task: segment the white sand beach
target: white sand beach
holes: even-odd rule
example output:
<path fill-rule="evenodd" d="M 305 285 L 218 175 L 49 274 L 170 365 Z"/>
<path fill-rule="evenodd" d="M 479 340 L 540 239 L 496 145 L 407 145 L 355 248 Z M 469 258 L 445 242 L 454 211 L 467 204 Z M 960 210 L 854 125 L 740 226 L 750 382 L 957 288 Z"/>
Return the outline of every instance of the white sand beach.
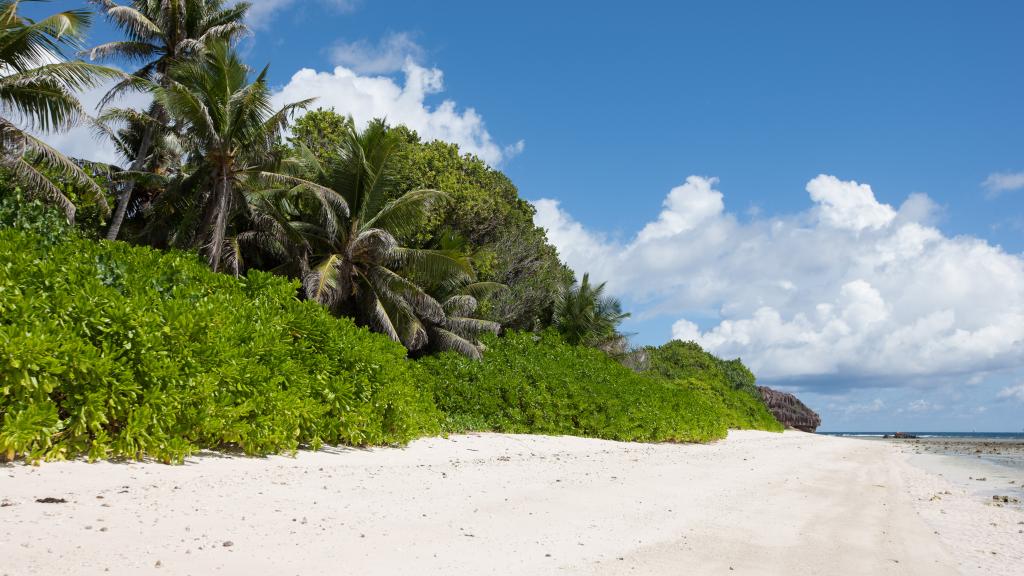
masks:
<path fill-rule="evenodd" d="M 732 432 L 727 440 L 707 445 L 645 445 L 576 438 L 482 434 L 418 440 L 404 449 L 330 450 L 263 459 L 215 455 L 196 456 L 180 467 L 149 463 L 48 463 L 35 467 L 17 464 L 0 467 L 0 574 L 195 574 L 523 575 L 712 574 L 1023 574 L 1024 570 L 1024 514 L 1019 508 L 990 506 L 961 484 L 910 463 L 914 457 L 887 443 L 797 433 Z M 66 503 L 37 503 L 37 499 L 64 498 Z"/>

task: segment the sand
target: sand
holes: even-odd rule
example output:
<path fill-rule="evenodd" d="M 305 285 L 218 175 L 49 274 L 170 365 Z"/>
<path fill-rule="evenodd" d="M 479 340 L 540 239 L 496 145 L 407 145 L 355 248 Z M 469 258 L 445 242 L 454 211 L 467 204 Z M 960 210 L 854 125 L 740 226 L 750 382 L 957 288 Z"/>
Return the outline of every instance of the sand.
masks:
<path fill-rule="evenodd" d="M 334 450 L 260 459 L 206 454 L 174 467 L 151 463 L 48 463 L 41 466 L 5 465 L 0 473 L 0 574 L 275 574 L 543 575 L 820 574 L 1024 574 L 1022 510 L 991 506 L 943 476 L 911 462 L 916 456 L 887 443 L 797 433 L 733 432 L 726 441 L 705 445 L 645 445 L 576 438 L 485 434 L 419 440 L 404 449 Z M 46 497 L 66 499 L 66 503 L 39 503 Z"/>

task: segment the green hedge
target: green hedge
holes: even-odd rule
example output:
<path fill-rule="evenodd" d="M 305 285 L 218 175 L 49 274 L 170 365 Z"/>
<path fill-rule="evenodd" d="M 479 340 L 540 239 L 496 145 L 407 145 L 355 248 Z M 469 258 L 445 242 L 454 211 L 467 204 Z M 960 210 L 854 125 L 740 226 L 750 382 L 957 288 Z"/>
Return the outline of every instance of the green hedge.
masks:
<path fill-rule="evenodd" d="M 728 428 L 782 429 L 753 394 L 753 377 L 739 361 L 723 362 L 690 344 L 674 343 L 651 350 L 652 371 L 637 375 L 595 349 L 566 345 L 557 334 L 508 333 L 504 338 L 489 338 L 484 361 L 474 362 L 452 353 L 410 362 L 402 346 L 330 315 L 317 305 L 296 300 L 296 284 L 260 271 L 239 279 L 211 272 L 195 255 L 82 239 L 35 203 L 0 202 L 0 458 L 55 459 L 87 454 L 91 459 L 150 456 L 173 463 L 202 448 L 238 448 L 251 455 L 284 452 L 324 443 L 358 445 L 404 443 L 416 437 L 446 431 L 490 430 L 514 433 L 568 434 L 628 441 L 705 441 L 724 437 Z"/>
<path fill-rule="evenodd" d="M 729 428 L 738 429 L 756 429 L 782 432 L 784 428 L 768 410 L 756 388 L 755 377 L 739 359 L 724 361 L 706 352 L 697 343 L 674 340 L 656 348 L 652 347 L 646 348 L 651 366 L 647 373 L 670 381 L 686 382 L 688 386 L 700 389 L 719 398 L 724 408 L 724 417 Z"/>
<path fill-rule="evenodd" d="M 420 360 L 433 375 L 435 401 L 446 417 L 446 428 L 451 431 L 485 430 L 514 433 L 565 434 L 629 441 L 705 441 L 725 437 L 727 430 L 725 409 L 717 394 L 709 393 L 699 385 L 672 383 L 632 372 L 596 349 L 569 346 L 551 331 L 538 336 L 530 333 L 510 333 L 501 338 L 489 338 L 486 343 L 488 348 L 482 361 L 475 362 L 451 353 Z"/>
<path fill-rule="evenodd" d="M 237 447 L 249 454 L 263 454 L 328 443 L 359 445 L 397 443 L 439 431 L 439 416 L 429 396 L 426 371 L 405 357 L 404 347 L 295 298 L 297 284 L 257 271 L 239 279 L 211 272 L 193 255 L 76 238 L 72 234 L 60 241 L 10 228 L 0 230 L 0 456 L 24 455 L 30 460 L 61 458 L 85 453 L 91 458 L 152 456 L 166 461 L 176 461 L 201 448 Z"/>

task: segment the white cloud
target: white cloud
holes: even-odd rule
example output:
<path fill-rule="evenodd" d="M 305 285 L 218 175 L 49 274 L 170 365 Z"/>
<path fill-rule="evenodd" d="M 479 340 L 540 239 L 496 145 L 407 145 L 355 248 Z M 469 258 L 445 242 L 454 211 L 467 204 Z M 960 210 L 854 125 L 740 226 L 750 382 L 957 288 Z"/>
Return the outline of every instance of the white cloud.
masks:
<path fill-rule="evenodd" d="M 820 175 L 808 182 L 806 188 L 812 200 L 818 203 L 819 216 L 823 223 L 836 228 L 857 231 L 868 229 L 877 229 L 887 225 L 895 218 L 896 213 L 889 205 L 877 203 L 870 186 L 852 181 L 841 181 L 834 176 Z"/>
<path fill-rule="evenodd" d="M 712 189 L 718 179 L 690 176 L 684 184 L 671 190 L 663 203 L 663 209 L 656 221 L 646 225 L 638 235 L 638 241 L 643 242 L 674 236 L 692 230 L 707 220 L 721 213 L 724 207 L 722 193 Z"/>
<path fill-rule="evenodd" d="M 408 61 L 421 62 L 424 52 L 423 48 L 413 41 L 409 33 L 391 33 L 381 39 L 377 44 L 372 44 L 365 40 L 360 40 L 353 42 L 340 42 L 331 47 L 329 51 L 332 62 L 336 65 L 342 66 L 361 74 L 385 74 L 401 71 Z"/>
<path fill-rule="evenodd" d="M 1021 383 L 1014 386 L 1004 388 L 997 394 L 998 398 L 1003 399 L 1013 399 L 1024 403 L 1024 382 Z"/>
<path fill-rule="evenodd" d="M 274 98 L 278 105 L 317 96 L 314 107 L 333 108 L 341 114 L 351 114 L 359 124 L 363 125 L 374 118 L 383 117 L 393 124 L 404 124 L 415 130 L 426 140 L 437 139 L 457 143 L 463 151 L 475 154 L 493 166 L 507 160 L 522 150 L 524 145 L 521 141 L 505 148 L 497 144 L 487 130 L 482 117 L 471 107 L 460 111 L 453 100 L 444 100 L 436 106 L 427 105 L 427 97 L 443 92 L 443 74 L 440 69 L 423 67 L 407 59 L 403 66 L 405 80 L 403 85 L 386 76 L 365 76 L 343 66 L 338 66 L 331 72 L 320 72 L 306 68 L 295 73 L 287 84 L 275 92 Z"/>
<path fill-rule="evenodd" d="M 923 413 L 940 411 L 943 407 L 939 404 L 936 404 L 924 399 L 918 399 L 909 403 L 907 407 L 907 411 L 917 413 Z"/>
<path fill-rule="evenodd" d="M 91 127 L 82 125 L 66 132 L 46 134 L 42 136 L 47 143 L 61 151 L 67 156 L 123 166 L 124 162 L 109 139 L 97 136 Z M 101 99 L 115 83 L 111 82 L 79 94 L 79 98 L 87 112 L 95 116 L 99 111 L 97 107 Z M 119 99 L 110 103 L 108 107 L 144 109 L 149 106 L 152 99 L 148 94 L 135 92 L 126 94 Z"/>
<path fill-rule="evenodd" d="M 981 185 L 989 191 L 987 195 L 991 198 L 999 195 L 1004 192 L 1016 190 L 1024 188 L 1024 172 L 1009 173 L 1008 172 L 990 174 Z"/>
<path fill-rule="evenodd" d="M 974 373 L 1024 365 L 1024 259 L 970 236 L 948 237 L 932 225 L 937 207 L 925 195 L 914 194 L 898 209 L 878 201 L 869 186 L 822 175 L 806 185 L 813 204 L 808 210 L 794 215 L 741 222 L 727 210 L 715 179 L 692 176 L 668 193 L 660 214 L 627 242 L 611 240 L 576 221 L 553 200 L 537 201 L 536 224 L 545 228 L 564 260 L 578 272 L 590 271 L 595 279 L 608 281 L 609 290 L 629 300 L 638 316 L 670 315 L 679 320 L 673 325 L 674 338 L 695 340 L 718 355 L 743 358 L 759 376 L 776 380 L 837 376 L 847 382 L 868 379 L 875 381 Z M 693 319 L 718 317 L 702 330 Z"/>
<path fill-rule="evenodd" d="M 309 0 L 298 2 L 294 0 L 249 0 L 252 5 L 248 11 L 247 20 L 250 26 L 257 29 L 267 27 L 270 23 L 273 16 L 279 12 L 309 3 Z M 359 3 L 359 0 L 318 0 L 320 4 L 332 9 L 337 12 L 349 12 L 355 9 Z"/>

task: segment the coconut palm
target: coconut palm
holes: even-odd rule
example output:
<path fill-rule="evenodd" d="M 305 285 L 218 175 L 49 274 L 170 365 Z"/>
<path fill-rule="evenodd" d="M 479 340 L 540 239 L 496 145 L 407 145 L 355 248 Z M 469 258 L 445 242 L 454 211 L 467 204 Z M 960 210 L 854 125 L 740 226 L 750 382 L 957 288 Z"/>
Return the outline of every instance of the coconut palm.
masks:
<path fill-rule="evenodd" d="M 393 162 L 402 142 L 400 135 L 380 120 L 371 122 L 361 133 L 348 121 L 339 149 L 328 164 L 318 168 L 320 188 L 302 184 L 288 190 L 287 202 L 267 202 L 264 206 L 265 213 L 274 213 L 280 229 L 267 237 L 283 238 L 292 235 L 299 237 L 297 264 L 306 297 L 321 303 L 336 313 L 354 317 L 359 323 L 402 343 L 411 351 L 421 350 L 428 342 L 431 330 L 444 330 L 450 320 L 443 306 L 421 286 L 463 285 L 472 279 L 472 269 L 468 261 L 440 250 L 416 249 L 402 246 L 400 240 L 413 233 L 432 206 L 445 197 L 441 191 L 422 189 L 399 194 L 395 189 Z M 317 162 L 311 154 L 305 160 L 306 165 Z M 464 309 L 456 310 L 452 301 L 453 316 Z"/>
<path fill-rule="evenodd" d="M 124 5 L 108 0 L 92 0 L 115 26 L 123 32 L 127 39 L 106 43 L 89 50 L 91 59 L 111 59 L 141 65 L 130 78 L 115 85 L 100 102 L 102 107 L 119 95 L 142 86 L 152 87 L 163 83 L 163 79 L 174 64 L 201 54 L 207 44 L 219 41 L 230 43 L 248 32 L 244 19 L 250 3 L 241 2 L 230 5 L 221 0 L 138 0 Z M 137 146 L 127 158 L 131 163 L 129 172 L 138 173 L 154 160 L 150 156 L 168 118 L 163 107 L 158 105 L 150 108 L 148 115 L 154 121 L 142 123 L 143 129 Z M 110 241 L 118 237 L 134 188 L 134 181 L 128 181 L 118 196 L 117 205 L 107 236 Z M 141 83 L 134 79 L 142 79 L 149 82 Z"/>
<path fill-rule="evenodd" d="M 237 216 L 245 216 L 249 203 L 245 195 L 246 190 L 265 187 L 267 181 L 301 183 L 298 179 L 274 174 L 265 170 L 274 158 L 275 147 L 291 114 L 309 104 L 312 99 L 286 105 L 276 111 L 272 108 L 265 67 L 250 83 L 249 71 L 226 42 L 215 42 L 198 58 L 177 63 L 169 69 L 163 86 L 154 86 L 154 99 L 180 127 L 180 138 L 190 172 L 174 182 L 162 206 L 173 209 L 177 223 L 170 240 L 171 245 L 198 247 L 215 271 L 221 268 L 231 226 Z"/>
<path fill-rule="evenodd" d="M 424 322 L 429 340 L 425 351 L 434 352 L 454 351 L 473 359 L 481 359 L 484 348 L 479 339 L 481 335 L 489 333 L 497 335 L 502 327 L 500 323 L 476 317 L 480 301 L 508 291 L 508 286 L 495 282 L 478 281 L 473 272 L 474 249 L 464 237 L 451 229 L 440 233 L 437 242 L 437 250 L 459 263 L 461 268 L 470 272 L 438 283 L 430 284 L 415 277 L 410 279 L 421 284 L 440 303 L 445 313 L 444 319 L 440 323 Z"/>
<path fill-rule="evenodd" d="M 497 335 L 501 329 L 500 323 L 474 317 L 478 308 L 479 300 L 499 291 L 507 290 L 507 286 L 498 283 L 473 281 L 468 279 L 461 282 L 456 282 L 454 287 L 446 290 L 447 294 L 438 298 L 446 315 L 440 323 L 427 323 L 426 328 L 430 350 L 435 352 L 454 351 L 473 359 L 481 359 L 484 348 L 478 339 L 481 335 L 489 333 Z"/>
<path fill-rule="evenodd" d="M 142 209 L 180 174 L 185 152 L 177 135 L 172 127 L 160 123 L 155 119 L 157 106 L 154 102 L 146 111 L 127 109 L 107 109 L 99 116 L 94 124 L 97 133 L 111 141 L 120 156 L 127 159 L 140 159 L 145 162 L 133 162 L 132 166 L 139 170 L 122 170 L 112 166 L 110 186 L 118 197 L 126 199 L 115 212 L 115 219 L 119 222 Z M 144 143 L 150 148 L 145 156 L 138 154 Z M 112 227 L 121 228 L 116 222 Z M 115 124 L 121 127 L 112 128 Z"/>
<path fill-rule="evenodd" d="M 90 14 L 82 10 L 67 10 L 36 21 L 21 16 L 18 12 L 20 1 L 4 0 L 0 2 L 0 145 L 1 163 L 34 192 L 42 195 L 62 208 L 69 222 L 73 222 L 76 209 L 73 203 L 44 172 L 55 174 L 70 180 L 91 192 L 102 210 L 109 211 L 103 192 L 78 165 L 31 134 L 28 130 L 59 131 L 70 129 L 88 117 L 75 93 L 109 79 L 123 76 L 115 70 L 78 61 L 66 61 L 63 57 L 64 50 L 76 48 L 90 22 Z"/>
<path fill-rule="evenodd" d="M 622 312 L 621 303 L 616 298 L 604 295 L 606 282 L 595 286 L 590 283 L 588 274 L 584 274 L 581 282 L 565 289 L 556 303 L 554 315 L 554 325 L 568 343 L 575 345 L 584 345 L 602 348 L 621 340 L 622 336 L 617 331 L 617 326 L 631 314 Z"/>

